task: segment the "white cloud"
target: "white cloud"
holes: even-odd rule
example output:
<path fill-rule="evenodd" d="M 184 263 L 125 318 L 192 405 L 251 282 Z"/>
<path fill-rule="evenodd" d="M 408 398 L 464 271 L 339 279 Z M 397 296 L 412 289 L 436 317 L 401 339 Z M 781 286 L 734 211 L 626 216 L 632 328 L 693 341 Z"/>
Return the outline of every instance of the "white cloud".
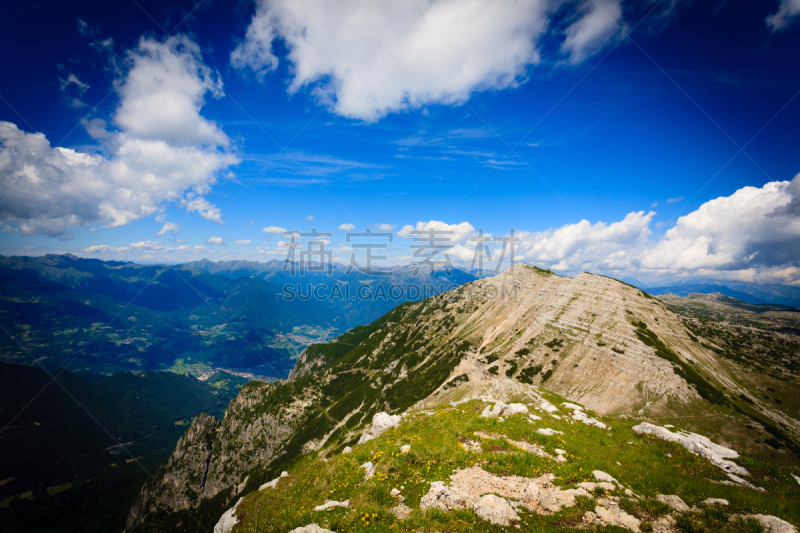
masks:
<path fill-rule="evenodd" d="M 156 233 L 156 236 L 162 236 L 169 232 L 175 235 L 181 230 L 180 224 L 174 223 L 167 221 L 163 221 L 163 225 L 160 231 Z"/>
<path fill-rule="evenodd" d="M 800 0 L 781 0 L 778 11 L 770 15 L 766 18 L 766 22 L 773 32 L 783 29 L 788 27 L 792 19 L 800 15 Z"/>
<path fill-rule="evenodd" d="M 473 92 L 513 88 L 526 81 L 531 67 L 544 62 L 578 64 L 611 43 L 626 25 L 620 0 L 405 0 L 332 2 L 324 0 L 256 0 L 256 9 L 243 40 L 231 55 L 231 64 L 238 69 L 249 69 L 261 80 L 278 69 L 279 59 L 273 51 L 273 44 L 277 42 L 289 49 L 286 58 L 290 64 L 288 90 L 291 95 L 304 88 L 333 113 L 371 123 L 390 113 L 423 108 L 430 104 L 456 105 L 465 102 Z M 651 16 L 662 21 L 674 10 L 676 1 L 672 0 Z M 560 46 L 542 47 L 544 35 L 561 42 Z M 642 15 L 633 1 L 629 10 L 638 22 Z"/>
<path fill-rule="evenodd" d="M 599 50 L 605 45 L 620 31 L 622 22 L 622 9 L 619 0 L 585 0 L 579 8 L 578 13 L 578 19 L 566 29 L 566 38 L 562 44 L 562 51 L 568 54 L 570 63 L 576 64 L 581 62 Z"/>
<path fill-rule="evenodd" d="M 205 244 L 208 245 L 216 245 L 225 246 L 225 244 L 222 238 L 217 236 L 212 236 L 207 240 Z"/>
<path fill-rule="evenodd" d="M 391 224 L 386 223 L 382 224 L 378 224 L 378 229 L 381 231 L 392 231 L 395 227 L 395 225 Z"/>
<path fill-rule="evenodd" d="M 745 270 L 752 268 L 800 266 L 800 174 L 791 181 L 771 182 L 760 188 L 744 187 L 730 196 L 717 198 L 704 203 L 699 209 L 677 220 L 677 224 L 666 232 L 663 239 L 643 256 L 641 264 L 644 268 L 694 270 L 698 269 L 731 270 Z"/>
<path fill-rule="evenodd" d="M 52 148 L 44 134 L 23 132 L 13 123 L 0 122 L 0 189 L 11 192 L 0 207 L 0 220 L 17 224 L 23 235 L 44 234 L 68 239 L 71 229 L 91 224 L 113 228 L 152 214 L 166 201 L 176 202 L 210 220 L 221 222 L 220 211 L 202 196 L 209 193 L 221 170 L 239 161 L 227 148 L 228 140 L 217 126 L 199 115 L 205 92 L 219 90 L 218 84 L 209 80 L 208 69 L 202 63 L 198 46 L 186 37 L 176 35 L 162 42 L 143 38 L 129 54 L 130 71 L 118 84 L 121 100 L 115 119 L 120 131 L 107 131 L 102 123 L 95 121 L 87 122 L 87 130 L 96 138 L 102 138 L 107 156 L 59 147 Z M 149 106 L 171 106 L 170 101 L 177 107 L 170 117 L 179 123 L 174 128 Z M 192 133 L 178 131 L 178 126 L 196 128 Z"/>
<path fill-rule="evenodd" d="M 435 237 L 438 239 L 442 238 L 453 244 L 467 242 L 476 233 L 474 228 L 469 222 L 463 222 L 459 224 L 448 224 L 441 221 L 432 220 L 428 222 L 419 221 L 415 226 L 409 225 L 404 226 L 397 234 L 400 237 L 412 239 L 424 239 L 427 235 L 416 235 L 412 234 L 413 231 L 422 232 L 428 232 L 432 231 L 436 232 Z M 418 241 L 423 244 L 423 241 Z"/>
<path fill-rule="evenodd" d="M 141 39 L 137 48 L 127 54 L 133 67 L 118 90 L 122 101 L 114 117 L 115 123 L 128 133 L 140 139 L 163 141 L 175 145 L 194 145 L 227 146 L 229 139 L 215 123 L 206 119 L 199 114 L 206 92 L 219 99 L 223 94 L 221 80 L 203 63 L 199 46 L 187 37 L 172 37 L 163 43 L 150 39 Z"/>
<path fill-rule="evenodd" d="M 344 223 L 346 224 L 341 224 L 338 228 L 339 231 L 351 231 L 355 230 L 356 226 L 354 224 L 348 223 Z"/>
<path fill-rule="evenodd" d="M 248 240 L 237 240 L 233 242 L 235 243 L 233 244 L 242 245 L 250 245 L 252 241 Z"/>
<path fill-rule="evenodd" d="M 679 202 L 684 200 L 686 198 L 682 196 L 677 196 L 679 197 L 672 198 L 668 198 L 667 200 L 667 204 L 670 204 Z"/>
<path fill-rule="evenodd" d="M 629 267 L 632 260 L 646 243 L 652 232 L 648 225 L 656 213 L 640 211 L 630 213 L 621 221 L 609 224 L 602 222 L 591 223 L 586 220 L 541 232 L 522 232 L 518 234 L 520 241 L 516 244 L 517 252 L 525 261 L 563 271 L 576 271 L 596 269 L 622 268 Z"/>
<path fill-rule="evenodd" d="M 376 3 L 368 0 L 334 3 L 323 0 L 259 0 L 245 39 L 230 57 L 236 68 L 250 68 L 261 77 L 277 68 L 278 60 L 272 52 L 272 41 L 281 38 L 289 50 L 288 58 L 293 66 L 289 92 L 310 86 L 318 100 L 337 114 L 367 121 L 377 120 L 388 113 L 421 107 L 430 103 L 459 103 L 465 101 L 472 91 L 508 88 L 524 79 L 526 66 L 540 61 L 537 42 L 548 26 L 549 0 L 518 2 L 507 0 L 474 0 L 468 3 L 452 0 L 399 0 Z"/>
<path fill-rule="evenodd" d="M 283 228 L 284 227 L 273 226 L 263 227 L 262 231 L 266 233 L 283 235 L 283 234 L 287 232 L 287 229 Z"/>
<path fill-rule="evenodd" d="M 306 221 L 314 221 L 315 219 L 316 218 L 312 215 L 308 215 L 306 218 Z"/>

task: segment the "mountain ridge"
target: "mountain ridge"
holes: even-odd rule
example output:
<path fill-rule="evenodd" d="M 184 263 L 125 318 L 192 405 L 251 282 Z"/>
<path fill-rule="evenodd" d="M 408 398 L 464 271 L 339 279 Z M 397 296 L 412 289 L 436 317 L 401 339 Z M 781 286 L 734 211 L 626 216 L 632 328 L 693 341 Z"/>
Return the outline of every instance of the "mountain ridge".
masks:
<path fill-rule="evenodd" d="M 271 384 L 248 383 L 227 410 L 205 462 L 197 461 L 188 472 L 159 471 L 157 483 L 148 485 L 129 519 L 128 528 L 157 531 L 186 525 L 192 511 L 216 517 L 238 497 L 257 490 L 283 468 L 312 453 L 324 458 L 356 443 L 366 425 L 377 412 L 401 413 L 438 393 L 505 379 L 525 387 L 542 387 L 604 415 L 648 417 L 675 417 L 691 412 L 738 420 L 713 430 L 735 440 L 751 409 L 725 358 L 715 352 L 713 342 L 695 335 L 667 305 L 634 287 L 609 278 L 585 273 L 569 279 L 522 263 L 494 277 L 479 280 L 422 301 L 402 304 L 370 325 L 356 327 L 329 343 L 312 345 L 302 353 L 288 381 Z M 759 404 L 764 426 L 792 448 L 800 426 L 773 406 Z M 178 510 L 170 486 L 181 486 L 179 480 L 207 476 L 212 481 L 190 508 Z M 172 455 L 177 459 L 189 452 L 191 442 Z"/>

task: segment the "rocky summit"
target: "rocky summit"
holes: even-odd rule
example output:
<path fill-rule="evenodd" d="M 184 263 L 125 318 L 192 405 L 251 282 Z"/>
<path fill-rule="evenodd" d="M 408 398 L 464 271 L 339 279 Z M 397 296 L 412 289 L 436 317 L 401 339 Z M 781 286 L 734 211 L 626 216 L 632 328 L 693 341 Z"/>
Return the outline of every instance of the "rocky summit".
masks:
<path fill-rule="evenodd" d="M 779 375 L 771 371 L 756 343 L 739 342 L 734 353 L 716 330 L 634 287 L 606 277 L 584 273 L 570 278 L 520 263 L 495 277 L 476 281 L 423 301 L 403 304 L 370 325 L 356 327 L 331 342 L 307 347 L 287 381 L 271 383 L 250 382 L 230 404 L 222 421 L 205 414 L 197 417 L 131 509 L 127 531 L 496 531 L 506 528 L 536 531 L 598 530 L 603 531 L 792 531 L 800 521 L 799 426 L 796 404 L 798 377 L 791 368 Z M 765 401 L 764 387 L 779 391 L 784 401 Z"/>

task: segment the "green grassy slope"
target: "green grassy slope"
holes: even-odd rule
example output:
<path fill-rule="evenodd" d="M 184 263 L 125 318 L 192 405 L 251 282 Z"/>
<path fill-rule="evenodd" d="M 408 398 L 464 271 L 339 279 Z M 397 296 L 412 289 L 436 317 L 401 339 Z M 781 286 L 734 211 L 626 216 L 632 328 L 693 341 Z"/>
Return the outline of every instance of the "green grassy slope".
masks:
<path fill-rule="evenodd" d="M 736 462 L 752 471 L 751 482 L 769 488 L 767 493 L 713 482 L 727 479 L 720 469 L 678 445 L 635 433 L 630 428 L 639 421 L 603 418 L 613 429 L 607 431 L 569 420 L 562 410 L 560 419 L 533 409 L 544 420 L 530 422 L 525 414 L 509 416 L 505 421 L 478 417 L 486 404 L 479 400 L 451 407 L 444 400 L 435 411 L 412 411 L 397 428 L 388 431 L 375 440 L 354 447 L 351 455 L 335 455 L 325 462 L 315 455 L 307 455 L 289 470 L 289 477 L 281 480 L 276 488 L 250 493 L 239 506 L 237 514 L 241 521 L 234 532 L 284 532 L 313 522 L 339 533 L 359 531 L 498 531 L 506 529 L 480 520 L 471 510 L 421 512 L 419 502 L 434 480 L 450 483 L 449 476 L 462 468 L 477 467 L 500 476 L 514 475 L 535 478 L 547 473 L 555 474 L 555 485 L 573 489 L 581 481 L 594 481 L 591 472 L 598 469 L 611 475 L 642 498 L 629 498 L 619 490 L 604 495 L 620 497 L 620 507 L 649 524 L 670 510 L 652 499 L 658 494 L 676 494 L 699 512 L 673 513 L 681 526 L 680 531 L 751 531 L 759 529 L 728 522 L 729 515 L 761 513 L 778 516 L 796 524 L 800 523 L 800 487 L 788 473 L 755 457 L 743 456 Z M 578 505 L 551 515 L 522 510 L 520 526 L 526 531 L 568 531 L 582 524 L 584 511 L 594 510 L 596 503 L 588 498 L 579 498 Z M 495 434 L 541 446 L 551 455 L 557 447 L 566 450 L 567 461 L 561 464 L 514 447 L 502 439 L 480 439 L 474 432 Z M 399 502 L 388 494 L 394 488 L 399 489 L 413 512 L 408 520 L 398 520 L 389 510 Z M 328 500 L 350 500 L 351 508 L 319 512 L 312 509 Z M 722 511 L 700 503 L 708 497 L 727 499 L 731 504 Z M 367 482 L 360 465 L 371 460 L 376 466 L 376 476 Z M 480 452 L 467 451 L 459 444 L 465 440 L 482 441 Z M 545 436 L 536 432 L 539 427 L 563 431 L 563 435 Z M 402 454 L 400 446 L 410 444 L 411 452 Z M 625 529 L 606 527 L 600 531 L 621 531 Z"/>

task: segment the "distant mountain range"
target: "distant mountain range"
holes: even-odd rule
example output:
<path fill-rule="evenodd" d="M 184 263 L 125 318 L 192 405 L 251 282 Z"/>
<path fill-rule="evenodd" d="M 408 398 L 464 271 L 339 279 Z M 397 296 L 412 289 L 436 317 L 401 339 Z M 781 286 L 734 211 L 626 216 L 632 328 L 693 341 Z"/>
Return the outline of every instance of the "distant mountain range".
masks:
<path fill-rule="evenodd" d="M 737 282 L 691 282 L 661 286 L 653 286 L 630 277 L 623 277 L 622 281 L 637 287 L 653 295 L 673 294 L 679 296 L 687 296 L 692 293 L 700 293 L 704 294 L 719 293 L 752 304 L 774 304 L 800 307 L 800 287 L 771 284 L 753 284 Z"/>
<path fill-rule="evenodd" d="M 334 264 L 324 272 L 307 268 L 303 276 L 291 276 L 300 265 L 276 261 L 262 263 L 247 261 L 210 262 L 206 260 L 174 266 L 149 265 L 79 258 L 70 254 L 35 257 L 0 257 L 0 316 L 9 333 L 0 337 L 1 361 L 29 365 L 36 359 L 50 369 L 65 367 L 78 372 L 112 373 L 121 370 L 167 369 L 198 374 L 209 368 L 250 369 L 255 378 L 283 378 L 294 368 L 294 360 L 308 344 L 325 341 L 357 325 L 369 323 L 405 301 L 422 299 L 476 279 L 472 275 L 459 270 L 430 272 L 406 267 L 381 270 L 382 275 L 371 275 Z"/>

